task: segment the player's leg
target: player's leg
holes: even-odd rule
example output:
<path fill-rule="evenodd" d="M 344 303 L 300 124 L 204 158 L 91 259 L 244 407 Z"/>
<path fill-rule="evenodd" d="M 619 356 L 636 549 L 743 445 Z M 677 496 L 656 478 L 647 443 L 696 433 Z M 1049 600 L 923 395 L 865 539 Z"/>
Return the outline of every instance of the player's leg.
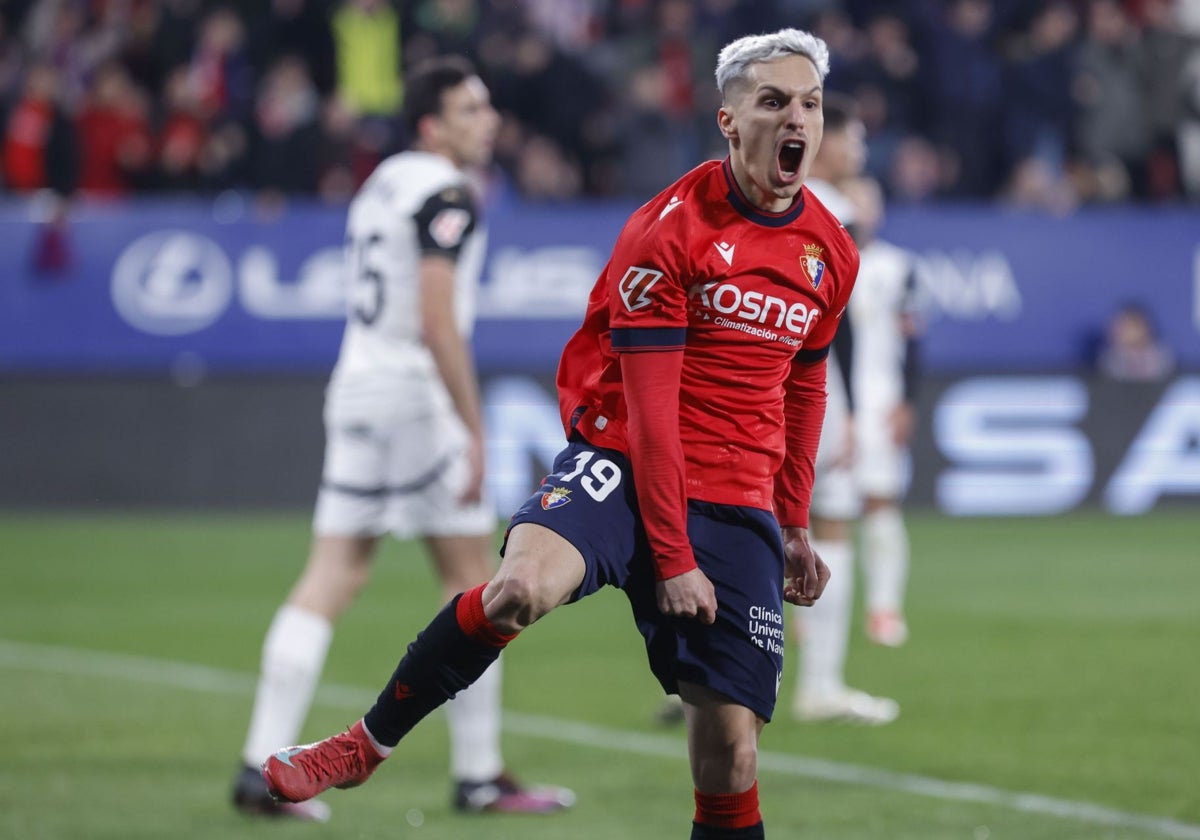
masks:
<path fill-rule="evenodd" d="M 851 520 L 814 517 L 812 522 L 813 546 L 830 570 L 830 579 L 820 599 L 810 607 L 795 609 L 792 614 L 801 620 L 801 654 L 792 711 L 795 718 L 807 722 L 841 722 L 868 725 L 882 725 L 893 721 L 899 716 L 899 705 L 892 699 L 873 695 L 845 684 L 845 668 L 853 608 L 854 566 Z"/>
<path fill-rule="evenodd" d="M 448 702 L 446 708 L 451 754 L 450 763 L 454 789 L 453 804 L 458 810 L 471 812 L 548 813 L 568 807 L 574 802 L 574 793 L 564 788 L 548 786 L 523 787 L 505 768 L 501 752 L 501 661 L 497 660 L 471 685 Z M 490 532 L 485 536 L 430 536 L 425 539 L 443 588 L 444 601 L 449 602 L 455 595 L 487 582 L 492 572 L 491 551 L 492 536 Z"/>
<path fill-rule="evenodd" d="M 810 608 L 791 607 L 792 634 L 801 651 L 801 662 L 796 674 L 793 710 L 800 717 L 801 698 L 835 693 L 843 687 L 843 672 L 851 620 L 853 589 L 853 548 L 848 520 L 857 515 L 857 501 L 851 468 L 853 441 L 846 391 L 837 364 L 830 364 L 827 400 L 820 441 L 814 465 L 814 480 L 810 511 L 810 538 L 812 546 L 830 570 L 830 579 L 819 601 Z"/>
<path fill-rule="evenodd" d="M 744 840 L 764 837 L 764 827 L 759 808 L 757 784 L 757 743 L 764 722 L 754 711 L 709 688 L 683 681 L 679 686 L 684 705 L 688 736 L 689 756 L 695 792 L 695 808 L 691 840 L 718 838 L 724 840 Z"/>
<path fill-rule="evenodd" d="M 248 730 L 242 751 L 242 767 L 234 780 L 233 799 L 236 809 L 251 815 L 290 817 L 324 822 L 329 818 L 329 807 L 319 800 L 301 803 L 278 803 L 271 797 L 258 768 L 281 743 L 295 743 L 309 711 L 332 637 L 334 622 L 341 609 L 317 607 L 309 601 L 294 602 L 291 597 L 276 612 L 263 642 L 258 681 Z M 338 577 L 327 570 L 317 571 L 332 564 L 335 549 L 314 539 L 305 573 L 293 589 L 293 596 L 304 587 L 305 579 Z"/>
<path fill-rule="evenodd" d="M 278 803 L 271 798 L 258 769 L 280 744 L 296 742 L 312 704 L 336 623 L 368 580 L 371 557 L 376 539 L 368 537 L 315 536 L 305 570 L 271 622 L 263 644 L 259 676 L 249 726 L 242 752 L 243 766 L 234 783 L 234 806 L 245 813 L 323 821 L 329 818 L 328 806 L 318 801 L 296 804 Z"/>
<path fill-rule="evenodd" d="M 901 646 L 908 638 L 908 630 L 903 604 L 908 575 L 910 550 L 907 530 L 899 504 L 894 499 L 868 497 L 862 525 L 864 571 L 866 575 L 867 633 L 869 638 L 878 644 L 893 647 Z"/>
<path fill-rule="evenodd" d="M 868 638 L 875 643 L 893 647 L 903 644 L 908 635 L 903 605 L 909 565 L 909 539 L 899 503 L 909 478 L 907 449 L 895 443 L 888 419 L 890 413 L 884 405 L 861 412 L 857 420 L 863 457 L 858 466 L 858 483 L 865 497 L 865 510 L 862 522 L 861 540 Z"/>
<path fill-rule="evenodd" d="M 828 439 L 823 435 L 818 455 L 811 510 L 812 546 L 830 569 L 830 579 L 821 598 L 811 607 L 793 608 L 792 615 L 799 633 L 801 658 L 797 672 L 792 711 L 795 718 L 806 722 L 837 721 L 873 725 L 889 723 L 899 715 L 899 708 L 895 701 L 847 687 L 844 679 L 853 611 L 854 561 L 853 521 L 859 516 L 861 502 L 853 470 L 838 455 L 851 431 L 845 413 L 838 411 L 835 400 L 826 415 Z"/>
<path fill-rule="evenodd" d="M 250 725 L 243 751 L 245 765 L 256 768 L 282 743 L 294 743 L 308 714 L 333 633 L 334 625 L 367 581 L 375 538 L 318 536 L 313 539 L 307 566 L 286 601 L 275 614 L 264 641 L 260 672 Z"/>
<path fill-rule="evenodd" d="M 497 660 L 475 683 L 448 702 L 446 709 L 450 746 L 450 767 L 452 779 L 457 783 L 481 783 L 498 777 L 503 769 L 500 747 L 500 693 L 501 663 Z M 425 541 L 442 586 L 443 603 L 447 603 L 459 594 L 487 582 L 494 571 L 489 557 L 491 534 L 484 536 L 429 536 Z"/>
<path fill-rule="evenodd" d="M 811 511 L 811 540 L 814 549 L 830 570 L 830 579 L 820 599 L 810 607 L 792 607 L 791 615 L 801 653 L 792 705 L 793 717 L 803 721 L 841 720 L 858 723 L 879 724 L 895 720 L 899 707 L 887 698 L 877 698 L 845 686 L 845 668 L 853 610 L 854 574 L 854 548 L 852 523 L 859 516 L 861 503 L 853 469 L 854 435 L 844 391 L 836 374 L 830 386 L 816 462 Z"/>
<path fill-rule="evenodd" d="M 415 463 L 433 453 L 450 453 L 439 462 L 444 465 L 433 481 L 410 483 L 408 491 L 393 508 L 392 526 L 398 534 L 421 533 L 443 591 L 443 605 L 459 594 L 488 583 L 495 569 L 493 544 L 498 518 L 488 495 L 476 503 L 457 503 L 470 470 L 467 458 L 468 433 L 446 398 L 443 410 L 424 421 L 412 423 L 402 439 L 395 441 L 396 456 Z M 462 811 L 545 813 L 560 810 L 574 801 L 574 794 L 566 789 L 546 786 L 525 788 L 506 772 L 501 753 L 501 661 L 495 662 L 471 685 L 447 702 L 446 711 L 450 744 L 454 807 Z"/>
<path fill-rule="evenodd" d="M 758 735 L 774 712 L 782 670 L 785 640 L 782 592 L 783 546 L 777 521 L 768 511 L 691 501 L 689 505 L 688 533 L 698 564 L 714 585 L 718 605 L 716 621 L 710 625 L 695 621 L 665 619 L 655 608 L 654 581 L 638 571 L 624 587 L 645 640 L 652 670 L 667 690 L 676 689 L 684 702 L 695 803 L 691 837 L 695 840 L 714 838 L 762 838 L 764 834 L 756 784 Z"/>
<path fill-rule="evenodd" d="M 800 657 L 796 675 L 796 688 L 793 700 L 793 714 L 800 719 L 812 719 L 815 711 L 845 692 L 844 672 L 853 607 L 854 570 L 850 523 L 844 519 L 819 516 L 814 513 L 811 523 L 811 545 L 830 570 L 830 578 L 820 599 L 809 608 L 793 608 L 792 613 L 800 642 Z"/>
<path fill-rule="evenodd" d="M 411 644 L 371 710 L 347 732 L 304 747 L 281 750 L 266 761 L 263 772 L 273 795 L 282 800 L 296 802 L 311 798 L 329 787 L 351 787 L 365 782 L 409 730 L 439 706 L 477 680 L 498 658 L 502 650 L 520 631 L 572 596 L 583 579 L 585 567 L 579 552 L 561 536 L 541 526 L 523 523 L 511 530 L 506 557 L 492 582 L 465 591 L 439 612 Z"/>
<path fill-rule="evenodd" d="M 560 604 L 591 593 L 606 583 L 619 583 L 620 565 L 632 561 L 636 539 L 636 498 L 629 477 L 631 471 L 620 455 L 573 441 L 556 459 L 555 471 L 513 517 L 500 568 L 486 586 L 476 586 L 455 597 L 413 641 L 371 710 L 347 732 L 304 748 L 280 750 L 266 762 L 262 771 L 275 796 L 288 801 L 303 801 L 330 787 L 350 787 L 364 782 L 411 728 L 442 703 L 478 679 L 499 656 L 503 648 L 523 629 Z M 589 465 L 601 470 L 582 483 L 581 478 Z M 571 504 L 573 491 L 580 490 L 577 503 Z"/>
<path fill-rule="evenodd" d="M 259 680 L 242 758 L 244 764 L 234 783 L 234 803 L 245 813 L 327 820 L 328 808 L 318 801 L 301 806 L 277 805 L 270 796 L 258 768 L 282 744 L 296 743 L 309 711 L 332 637 L 334 625 L 367 583 L 378 534 L 384 533 L 385 497 L 380 491 L 385 484 L 385 437 L 380 434 L 343 433 L 348 423 L 338 421 L 336 400 L 331 400 L 327 420 L 327 444 L 322 484 L 314 515 L 313 538 L 307 563 L 286 601 L 274 617 L 263 645 Z M 359 428 L 371 427 L 372 418 L 354 418 Z"/>

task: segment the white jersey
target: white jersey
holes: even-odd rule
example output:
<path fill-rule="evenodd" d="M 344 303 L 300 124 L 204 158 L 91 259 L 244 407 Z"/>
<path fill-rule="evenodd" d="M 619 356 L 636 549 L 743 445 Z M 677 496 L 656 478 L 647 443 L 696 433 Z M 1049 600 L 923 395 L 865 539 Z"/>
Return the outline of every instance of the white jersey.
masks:
<path fill-rule="evenodd" d="M 385 380 L 437 377 L 433 356 L 421 339 L 419 288 L 419 261 L 426 254 L 445 254 L 456 261 L 454 298 L 458 328 L 465 338 L 473 332 L 478 284 L 486 247 L 486 237 L 466 175 L 443 156 L 410 150 L 390 157 L 379 165 L 350 204 L 346 232 L 347 322 L 330 390 L 377 390 Z"/>
<path fill-rule="evenodd" d="M 912 284 L 913 260 L 908 252 L 886 241 L 875 240 L 860 249 L 860 266 L 857 283 L 846 310 L 854 331 L 853 395 L 856 407 L 864 411 L 879 410 L 886 411 L 904 400 L 904 369 L 907 337 L 904 324 L 915 316 Z"/>
<path fill-rule="evenodd" d="M 814 479 L 810 512 L 815 517 L 834 520 L 850 520 L 859 515 L 861 502 L 852 470 L 848 464 L 840 463 L 847 449 L 847 437 L 854 433 L 849 424 L 850 412 L 847 387 L 835 352 L 831 352 L 827 358 L 826 407 L 814 470 Z M 804 183 L 843 226 L 849 227 L 855 219 L 854 205 L 834 186 L 825 180 L 809 178 Z M 851 303 L 860 293 L 857 287 L 851 296 Z"/>
<path fill-rule="evenodd" d="M 851 201 L 836 187 L 830 182 L 816 178 L 810 178 L 805 181 L 805 185 L 837 219 L 845 227 L 850 230 L 856 219 L 855 208 Z M 830 352 L 827 364 L 827 392 L 832 398 L 835 394 L 835 386 L 849 390 L 849 385 L 841 386 L 842 376 L 836 353 Z M 846 398 L 833 401 L 832 406 L 827 402 L 826 429 L 830 424 L 829 417 L 833 417 L 839 422 L 843 422 L 850 408 Z M 851 302 L 858 293 L 857 286 L 851 297 Z"/>
<path fill-rule="evenodd" d="M 424 255 L 443 255 L 455 262 L 454 293 L 457 327 L 465 338 L 473 331 L 476 295 L 486 242 L 466 176 L 443 156 L 411 150 L 383 160 L 350 204 L 346 233 L 347 320 L 339 357 L 329 384 L 325 406 L 326 454 L 314 520 L 314 532 L 323 535 L 379 536 L 390 531 L 400 537 L 419 535 L 484 535 L 492 533 L 497 519 L 489 500 L 467 506 L 455 502 L 469 474 L 467 430 L 421 336 L 419 263 Z"/>
<path fill-rule="evenodd" d="M 804 184 L 837 219 L 843 226 L 848 228 L 857 220 L 854 206 L 848 198 L 836 187 L 831 183 L 822 179 L 809 177 Z"/>

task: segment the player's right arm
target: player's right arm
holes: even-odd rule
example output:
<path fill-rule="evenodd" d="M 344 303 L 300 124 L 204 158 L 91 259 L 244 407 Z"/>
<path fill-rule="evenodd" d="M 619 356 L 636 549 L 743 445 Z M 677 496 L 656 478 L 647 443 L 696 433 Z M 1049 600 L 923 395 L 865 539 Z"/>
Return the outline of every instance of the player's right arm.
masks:
<path fill-rule="evenodd" d="M 475 209 L 469 195 L 461 188 L 449 188 L 430 198 L 414 215 L 421 255 L 418 262 L 419 305 L 421 338 L 430 351 L 438 372 L 469 435 L 469 461 L 471 472 L 460 499 L 465 504 L 481 499 L 484 474 L 484 448 L 481 403 L 474 361 L 468 341 L 459 329 L 456 317 L 455 295 L 457 260 L 465 239 L 476 224 Z"/>
<path fill-rule="evenodd" d="M 687 532 L 687 520 L 684 458 L 679 436 L 679 389 L 683 358 L 683 349 L 666 349 L 659 351 L 621 353 L 620 362 L 628 413 L 627 436 L 640 510 L 655 561 L 657 603 L 663 614 L 698 618 L 706 623 L 714 623 L 716 616 L 716 595 L 711 582 L 697 566 Z"/>
<path fill-rule="evenodd" d="M 679 432 L 679 395 L 687 328 L 686 293 L 681 278 L 682 250 L 661 233 L 649 234 L 632 221 L 617 242 L 610 265 L 610 316 L 612 348 L 618 353 L 627 413 L 627 441 L 641 516 L 654 559 L 658 607 L 666 614 L 697 618 L 709 624 L 716 620 L 716 597 L 712 583 L 697 565 L 687 532 L 687 508 L 684 455 Z"/>

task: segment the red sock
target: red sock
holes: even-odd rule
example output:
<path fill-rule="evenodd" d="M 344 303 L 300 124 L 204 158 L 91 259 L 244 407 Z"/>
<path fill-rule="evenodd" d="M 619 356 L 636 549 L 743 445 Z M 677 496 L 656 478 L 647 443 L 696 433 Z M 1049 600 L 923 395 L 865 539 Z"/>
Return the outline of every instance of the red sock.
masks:
<path fill-rule="evenodd" d="M 456 606 L 456 619 L 463 633 L 469 638 L 480 643 L 499 648 L 505 647 L 517 634 L 507 635 L 499 632 L 487 617 L 484 611 L 482 597 L 486 584 L 482 584 L 463 593 Z"/>
<path fill-rule="evenodd" d="M 759 804 L 757 781 L 747 791 L 735 794 L 706 794 L 696 791 L 695 796 L 696 807 L 694 819 L 696 824 L 731 829 L 741 829 L 753 827 L 762 822 Z"/>

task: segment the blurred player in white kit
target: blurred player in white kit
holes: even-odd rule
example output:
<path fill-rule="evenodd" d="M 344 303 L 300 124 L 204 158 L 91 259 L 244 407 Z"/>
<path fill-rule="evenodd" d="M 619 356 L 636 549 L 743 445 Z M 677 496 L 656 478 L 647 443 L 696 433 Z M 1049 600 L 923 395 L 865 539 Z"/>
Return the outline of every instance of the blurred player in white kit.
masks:
<path fill-rule="evenodd" d="M 233 794 L 235 806 L 245 813 L 325 821 L 330 809 L 323 802 L 277 803 L 269 795 L 258 767 L 282 744 L 296 742 L 312 702 L 336 622 L 368 581 L 372 560 L 381 536 L 422 537 L 441 583 L 443 601 L 491 579 L 497 515 L 484 490 L 484 437 L 478 384 L 470 342 L 475 316 L 475 297 L 487 242 L 470 173 L 489 165 L 499 121 L 486 88 L 467 61 L 441 57 L 417 69 L 406 82 L 405 116 L 413 148 L 382 161 L 350 204 L 345 241 L 349 313 L 340 353 L 325 396 L 326 451 L 308 564 L 274 618 L 265 639 L 257 694 Z M 544 813 L 570 806 L 574 794 L 562 788 L 522 788 L 505 771 L 500 752 L 500 670 L 498 661 L 472 686 L 447 705 L 454 807 L 461 811 Z"/>
<path fill-rule="evenodd" d="M 858 178 L 845 183 L 842 189 L 856 212 L 855 230 L 862 257 L 858 286 L 847 311 L 855 330 L 855 357 L 852 386 L 854 395 L 857 450 L 856 475 L 863 502 L 860 538 L 866 587 L 867 636 L 876 643 L 893 647 L 903 644 L 909 635 L 903 607 L 909 564 L 909 540 L 900 505 L 910 476 L 909 449 L 915 429 L 915 400 L 919 368 L 919 339 L 923 327 L 913 257 L 905 250 L 876 236 L 884 217 L 884 198 L 879 184 L 870 178 Z"/>
<path fill-rule="evenodd" d="M 891 342 L 875 332 L 895 333 L 894 323 L 880 327 L 878 316 L 864 317 L 876 307 L 893 305 L 879 298 L 879 287 L 892 281 L 873 275 L 892 271 L 879 257 L 860 266 L 859 282 L 834 345 L 834 359 L 829 366 L 827 407 L 817 459 L 811 512 L 813 545 L 830 569 L 831 579 L 820 602 L 809 609 L 792 611 L 801 653 L 793 702 L 793 716 L 807 722 L 838 721 L 871 725 L 889 724 L 900 714 L 897 702 L 846 686 L 845 666 L 853 608 L 854 574 L 854 521 L 886 497 L 894 502 L 891 509 L 897 513 L 901 486 L 885 485 L 880 476 L 902 474 L 889 466 L 894 460 L 903 465 L 903 458 L 888 454 L 888 464 L 876 463 L 880 401 L 889 401 L 890 388 L 882 386 L 878 396 L 872 392 L 884 367 L 901 365 L 898 357 L 881 357 Z M 807 184 L 856 238 L 873 238 L 882 210 L 877 208 L 874 221 L 859 218 L 864 189 L 860 185 L 866 161 L 865 129 L 853 101 L 839 96 L 825 97 L 826 135 Z M 878 522 L 896 524 L 885 512 L 884 519 L 864 520 L 864 548 L 867 585 L 868 638 L 892 646 L 902 643 L 907 632 L 899 611 L 907 564 L 907 539 L 901 527 L 897 545 L 878 546 L 885 529 Z M 865 409 L 868 414 L 869 452 L 860 444 L 858 415 Z M 870 490 L 859 483 L 865 477 L 871 481 Z"/>

